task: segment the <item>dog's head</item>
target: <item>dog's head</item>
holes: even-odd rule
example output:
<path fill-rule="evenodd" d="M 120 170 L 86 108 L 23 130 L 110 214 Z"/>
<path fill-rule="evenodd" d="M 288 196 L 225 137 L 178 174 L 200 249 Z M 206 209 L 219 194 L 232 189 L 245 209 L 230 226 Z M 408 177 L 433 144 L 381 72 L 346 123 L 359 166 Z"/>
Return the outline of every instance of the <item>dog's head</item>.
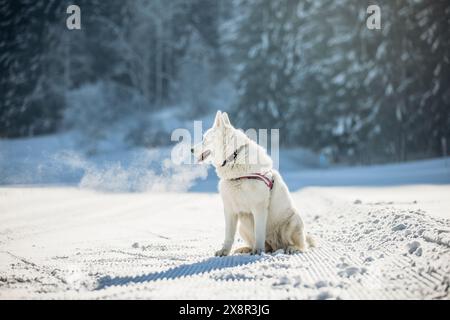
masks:
<path fill-rule="evenodd" d="M 246 137 L 244 133 L 236 129 L 232 126 L 227 114 L 220 111 L 218 111 L 215 118 L 213 126 L 204 133 L 202 142 L 194 145 L 191 151 L 198 162 L 210 161 L 215 167 L 219 166 L 239 147 L 245 143 Z"/>

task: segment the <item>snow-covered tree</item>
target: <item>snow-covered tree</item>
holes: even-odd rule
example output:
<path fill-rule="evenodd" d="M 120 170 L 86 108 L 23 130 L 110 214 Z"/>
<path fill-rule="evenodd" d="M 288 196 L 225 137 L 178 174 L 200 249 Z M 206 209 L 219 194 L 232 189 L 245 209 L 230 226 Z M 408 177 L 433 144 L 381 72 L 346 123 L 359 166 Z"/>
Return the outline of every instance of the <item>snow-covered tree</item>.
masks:
<path fill-rule="evenodd" d="M 58 20 L 59 1 L 14 1 L 0 0 L 0 7 L 0 112 L 0 136 L 10 137 L 43 133 L 55 130 L 61 115 L 61 105 L 57 98 L 49 100 L 43 76 L 46 70 L 45 51 L 47 45 L 51 46 L 47 33 L 51 24 Z"/>
<path fill-rule="evenodd" d="M 141 0 L 127 2 L 115 0 L 107 1 L 94 0 L 58 1 L 13 1 L 1 0 L 0 7 L 2 32 L 0 36 L 0 86 L 2 97 L 0 107 L 0 136 L 18 136 L 53 131 L 60 126 L 63 111 L 71 105 L 68 97 L 70 93 L 91 92 L 79 88 L 121 88 L 119 92 L 134 93 L 135 99 L 144 102 L 138 104 L 131 101 L 122 106 L 124 114 L 143 111 L 151 112 L 177 102 L 182 98 L 180 93 L 189 90 L 199 91 L 197 87 L 181 87 L 184 75 L 179 71 L 192 69 L 189 64 L 197 65 L 199 69 L 191 75 L 191 83 L 209 83 L 203 77 L 214 71 L 219 51 L 218 28 L 221 3 L 198 0 L 149 1 Z M 81 30 L 68 30 L 66 26 L 66 9 L 69 4 L 77 4 L 81 9 Z M 84 120 L 95 122 L 96 117 L 90 117 Z M 85 108 L 96 108 L 86 104 Z"/>
<path fill-rule="evenodd" d="M 342 157 L 363 162 L 373 162 L 387 159 L 398 160 L 440 153 L 441 143 L 449 140 L 448 124 L 449 118 L 449 31 L 450 11 L 448 1 L 380 1 L 382 30 L 371 30 L 366 27 L 367 9 L 372 1 L 338 0 L 293 0 L 280 3 L 269 1 L 235 1 L 236 16 L 229 29 L 229 44 L 236 71 L 239 100 L 234 109 L 242 124 L 261 127 L 280 127 L 282 142 L 289 144 L 300 144 L 319 150 L 328 150 L 338 159 Z"/>

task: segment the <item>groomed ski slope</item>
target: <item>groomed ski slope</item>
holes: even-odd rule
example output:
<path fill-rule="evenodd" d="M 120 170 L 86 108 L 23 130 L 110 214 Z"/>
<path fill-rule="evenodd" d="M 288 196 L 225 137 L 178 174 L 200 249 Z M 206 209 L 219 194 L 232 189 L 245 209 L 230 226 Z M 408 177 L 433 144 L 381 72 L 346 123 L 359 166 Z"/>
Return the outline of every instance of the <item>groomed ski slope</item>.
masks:
<path fill-rule="evenodd" d="M 304 254 L 286 255 L 281 252 L 259 256 L 242 255 L 225 257 L 213 257 L 213 253 L 221 245 L 224 226 L 221 201 L 216 193 L 107 193 L 70 187 L 0 187 L 0 299 L 279 299 L 449 299 L 450 278 L 450 224 L 448 219 L 450 185 L 411 185 L 391 187 L 347 188 L 343 187 L 305 188 L 293 193 L 293 197 L 311 233 L 316 237 L 318 246 Z"/>

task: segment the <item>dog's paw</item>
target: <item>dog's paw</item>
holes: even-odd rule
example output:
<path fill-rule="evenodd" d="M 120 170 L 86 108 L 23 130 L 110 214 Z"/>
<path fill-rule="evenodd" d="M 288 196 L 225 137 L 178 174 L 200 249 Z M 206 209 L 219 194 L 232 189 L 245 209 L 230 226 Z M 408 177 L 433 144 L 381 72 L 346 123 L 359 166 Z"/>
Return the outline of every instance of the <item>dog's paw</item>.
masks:
<path fill-rule="evenodd" d="M 286 254 L 295 254 L 304 252 L 305 250 L 295 246 L 288 246 L 285 251 Z"/>
<path fill-rule="evenodd" d="M 266 252 L 265 251 L 264 249 L 255 249 L 257 248 L 251 250 L 251 252 L 252 255 L 260 255 Z"/>
<path fill-rule="evenodd" d="M 252 252 L 252 248 L 250 247 L 244 247 L 246 246 L 238 248 L 232 253 L 237 254 L 247 254 Z"/>
<path fill-rule="evenodd" d="M 221 249 L 215 252 L 215 256 L 222 257 L 220 256 L 225 256 L 229 255 L 230 251 L 230 249 L 224 248 Z"/>

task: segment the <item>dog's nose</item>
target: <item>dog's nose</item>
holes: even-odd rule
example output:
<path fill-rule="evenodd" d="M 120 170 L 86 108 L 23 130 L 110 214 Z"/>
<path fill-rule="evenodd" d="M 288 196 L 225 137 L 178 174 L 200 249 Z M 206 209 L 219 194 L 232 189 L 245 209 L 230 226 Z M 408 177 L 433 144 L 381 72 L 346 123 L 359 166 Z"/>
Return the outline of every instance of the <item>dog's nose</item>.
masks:
<path fill-rule="evenodd" d="M 191 153 L 194 153 L 194 148 L 191 148 Z"/>

